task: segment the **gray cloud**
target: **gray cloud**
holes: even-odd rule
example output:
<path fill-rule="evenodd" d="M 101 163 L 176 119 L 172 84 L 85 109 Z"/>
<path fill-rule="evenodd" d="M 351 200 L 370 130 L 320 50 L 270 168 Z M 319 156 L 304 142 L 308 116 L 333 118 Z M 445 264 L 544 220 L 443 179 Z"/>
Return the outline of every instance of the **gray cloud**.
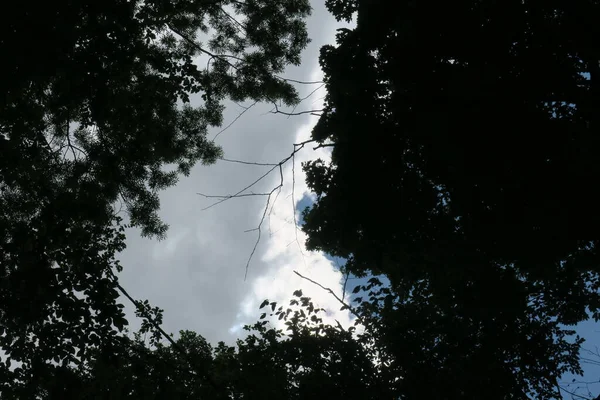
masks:
<path fill-rule="evenodd" d="M 243 231 L 257 227 L 266 199 L 255 197 L 229 200 L 213 208 L 202 211 L 211 201 L 198 196 L 197 192 L 208 194 L 232 194 L 266 172 L 265 167 L 239 165 L 220 161 L 215 166 L 196 166 L 188 178 L 183 178 L 177 186 L 166 191 L 161 196 L 161 216 L 170 226 L 168 238 L 162 242 L 140 238 L 135 230 L 128 231 L 128 247 L 121 257 L 124 270 L 121 276 L 122 285 L 137 299 L 146 299 L 165 310 L 164 328 L 171 333 L 183 329 L 192 329 L 205 336 L 209 341 L 232 340 L 227 330 L 235 324 L 240 313 L 240 305 L 253 291 L 252 279 L 272 272 L 273 265 L 261 260 L 266 244 L 260 245 L 252 262 L 248 281 L 244 283 L 244 271 L 247 260 L 256 239 L 256 232 L 247 233 Z M 262 104 L 251 109 L 216 139 L 224 149 L 226 158 L 265 162 L 277 162 L 291 153 L 298 129 L 309 122 L 309 116 L 286 117 L 267 113 L 272 109 L 272 105 Z M 319 2 L 315 2 L 313 15 L 308 22 L 309 35 L 314 40 L 304 52 L 302 66 L 289 68 L 284 76 L 298 80 L 309 80 L 317 65 L 319 47 L 332 41 L 335 22 Z M 228 104 L 224 117 L 224 127 L 243 110 L 234 104 Z M 257 192 L 268 190 L 278 183 L 278 174 L 273 174 L 254 189 Z M 297 110 L 311 109 L 314 98 L 309 98 Z M 301 92 L 307 94 L 316 87 L 300 87 Z M 132 327 L 138 326 L 128 305 Z M 278 201 L 291 201 L 282 195 Z M 218 129 L 209 135 L 214 136 Z"/>

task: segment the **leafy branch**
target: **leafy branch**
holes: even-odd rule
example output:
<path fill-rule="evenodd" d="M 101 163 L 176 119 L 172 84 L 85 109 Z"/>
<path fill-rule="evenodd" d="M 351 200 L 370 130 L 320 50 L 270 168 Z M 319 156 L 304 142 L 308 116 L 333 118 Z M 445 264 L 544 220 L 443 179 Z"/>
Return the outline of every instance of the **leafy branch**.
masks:
<path fill-rule="evenodd" d="M 162 318 L 162 311 L 156 307 L 155 308 L 151 308 L 147 300 L 143 302 L 134 299 L 118 281 L 117 277 L 110 271 L 113 282 L 119 290 L 136 308 L 136 314 L 142 317 L 146 321 L 142 325 L 142 330 L 147 332 L 153 328 L 155 335 L 164 337 L 188 362 L 190 366 L 193 370 L 197 370 L 195 363 L 186 350 L 182 347 L 168 334 L 164 331 L 160 325 Z M 197 372 L 205 378 L 214 389 L 218 390 L 219 388 L 209 372 L 210 371 L 205 370 Z"/>
<path fill-rule="evenodd" d="M 365 326 L 364 322 L 362 318 L 355 309 L 338 296 L 335 293 L 331 288 L 323 286 L 323 285 L 303 275 L 296 271 L 293 271 L 296 275 L 303 279 L 304 279 L 321 288 L 332 295 L 339 303 L 343 305 L 342 309 L 348 309 L 357 319 L 361 324 Z"/>

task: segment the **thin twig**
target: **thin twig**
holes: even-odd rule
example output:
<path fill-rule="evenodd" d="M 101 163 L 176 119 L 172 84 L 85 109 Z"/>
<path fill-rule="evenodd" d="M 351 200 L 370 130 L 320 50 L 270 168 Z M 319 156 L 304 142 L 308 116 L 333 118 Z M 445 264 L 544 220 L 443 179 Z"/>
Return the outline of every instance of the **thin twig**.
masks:
<path fill-rule="evenodd" d="M 217 198 L 221 199 L 240 198 L 244 197 L 261 196 L 268 196 L 271 194 L 269 193 L 249 193 L 233 195 L 208 195 L 201 193 L 197 193 L 197 194 L 206 198 Z"/>
<path fill-rule="evenodd" d="M 276 163 L 264 163 L 252 162 L 240 160 L 221 158 L 218 160 L 227 162 L 236 163 L 248 165 L 265 166 L 276 166 L 280 164 Z"/>
<path fill-rule="evenodd" d="M 234 104 L 243 109 L 248 109 L 253 105 L 247 106 L 245 106 L 241 104 L 234 101 L 232 101 Z"/>
<path fill-rule="evenodd" d="M 229 196 L 218 201 L 202 209 L 203 211 L 211 208 L 229 199 L 237 197 L 250 188 L 256 184 L 267 176 L 280 165 L 278 164 L 273 167 L 274 168 L 269 169 L 266 173 L 261 176 L 252 183 L 239 191 L 233 195 Z"/>
<path fill-rule="evenodd" d="M 281 114 L 289 116 L 297 116 L 301 115 L 308 114 L 316 116 L 320 116 L 322 115 L 317 113 L 322 112 L 325 110 L 324 109 L 308 110 L 303 111 L 299 112 L 288 112 L 280 111 L 278 106 L 276 103 L 272 103 L 274 104 L 274 108 L 270 112 L 270 113 L 275 114 Z"/>
<path fill-rule="evenodd" d="M 303 259 L 306 268 L 306 262 L 304 253 L 298 239 L 298 227 L 296 215 L 295 187 L 295 151 L 292 155 L 292 193 L 291 191 L 293 218 L 294 226 L 295 240 L 297 244 Z"/>
<path fill-rule="evenodd" d="M 319 145 L 313 148 L 313 150 L 316 150 L 322 148 L 329 147 L 333 147 L 337 144 L 333 143 L 322 143 L 324 144 L 319 144 Z"/>
<path fill-rule="evenodd" d="M 345 298 L 346 289 L 348 280 L 350 275 L 349 272 L 346 272 L 345 280 L 344 281 L 342 295 L 342 299 Z M 337 260 L 336 261 L 337 263 Z M 338 264 L 339 266 L 339 263 Z"/>
<path fill-rule="evenodd" d="M 322 84 L 325 82 L 321 81 L 304 81 L 286 78 L 276 75 L 273 75 L 277 78 L 285 81 L 290 82 L 301 84 L 308 84 L 306 85 L 315 84 Z"/>
<path fill-rule="evenodd" d="M 572 398 L 576 397 L 580 399 L 589 400 L 594 400 L 593 398 L 580 395 L 574 392 L 568 390 L 562 386 L 559 385 L 558 388 L 563 391 L 571 395 Z"/>
<path fill-rule="evenodd" d="M 268 215 L 269 215 L 269 237 L 272 237 L 273 233 L 272 234 L 271 223 L 271 215 L 273 211 L 274 207 L 281 192 L 282 187 L 279 187 L 279 189 L 271 206 L 271 210 Z"/>
<path fill-rule="evenodd" d="M 274 192 L 279 191 L 274 199 L 277 199 L 284 183 L 283 172 L 283 165 L 287 163 L 290 159 L 294 159 L 296 153 L 304 148 L 306 144 L 314 142 L 314 138 L 302 142 L 293 144 L 293 150 L 291 154 L 276 164 L 270 164 L 252 163 L 236 160 L 228 160 L 231 162 L 236 162 L 244 164 L 262 165 L 273 166 L 269 170 L 253 182 L 234 194 L 230 195 L 209 195 L 198 193 L 200 195 L 209 198 L 218 198 L 219 200 L 201 210 L 206 210 L 230 199 L 240 197 L 263 196 L 267 196 L 267 202 L 259 223 L 257 227 L 244 232 L 249 232 L 258 231 L 258 236 L 252 251 L 248 259 L 245 270 L 245 275 L 244 280 L 246 280 L 250 263 L 260 241 L 262 233 L 262 226 L 271 204 L 271 198 Z M 280 183 L 267 193 L 243 193 L 268 176 L 275 168 L 279 168 L 280 176 Z M 294 218 L 295 220 L 295 211 Z"/>
<path fill-rule="evenodd" d="M 271 196 L 275 191 L 283 186 L 283 176 L 282 167 L 283 166 L 279 165 L 280 174 L 281 178 L 280 184 L 271 191 L 268 196 L 266 205 L 260 221 L 258 227 L 254 230 L 258 230 L 258 236 L 251 253 L 248 259 L 245 269 L 244 281 L 246 281 L 250 263 L 256 250 L 261 238 L 262 229 L 261 228 L 268 210 Z"/>
<path fill-rule="evenodd" d="M 294 105 L 293 110 L 292 108 L 292 113 L 294 113 L 298 105 L 303 101 L 307 99 L 324 86 L 324 83 L 322 84 L 312 91 L 306 96 L 300 99 L 298 103 L 299 104 Z M 288 115 L 288 120 L 291 116 L 292 115 Z"/>
<path fill-rule="evenodd" d="M 225 127 L 218 132 L 212 140 L 214 143 L 220 134 L 221 134 L 229 128 L 239 119 L 251 108 L 255 105 L 257 104 L 256 100 L 255 102 L 248 107 L 247 107 L 240 113 L 237 116 L 234 120 Z"/>

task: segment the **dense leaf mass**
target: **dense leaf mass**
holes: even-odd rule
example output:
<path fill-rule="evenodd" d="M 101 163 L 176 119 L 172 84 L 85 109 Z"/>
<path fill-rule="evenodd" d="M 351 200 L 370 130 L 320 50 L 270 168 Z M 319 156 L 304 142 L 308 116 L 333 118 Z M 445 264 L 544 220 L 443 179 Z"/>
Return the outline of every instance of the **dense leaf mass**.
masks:
<path fill-rule="evenodd" d="M 361 400 L 388 398 L 396 398 L 381 365 L 373 362 L 377 350 L 368 346 L 371 336 L 357 335 L 353 327 L 346 330 L 339 325 L 334 327 L 323 323 L 324 310 L 314 306 L 309 298 L 298 295 L 299 299 L 290 301 L 295 306 L 284 310 L 281 306 L 270 315 L 284 321 L 286 331 L 271 327 L 266 320 L 244 327 L 248 335 L 231 346 L 221 342 L 213 346 L 201 336 L 191 331 L 181 331 L 177 340 L 170 345 L 156 342 L 150 347 L 139 332 L 129 339 L 122 338 L 122 346 L 115 348 L 108 358 L 106 352 L 93 351 L 84 369 L 74 366 L 51 369 L 31 383 L 30 389 L 47 399 L 132 399 L 214 399 L 298 399 L 317 398 Z M 5 391 L 10 397 L 15 392 Z"/>
<path fill-rule="evenodd" d="M 0 107 L 0 347 L 5 353 L 0 362 L 0 385 L 9 385 L 17 398 L 37 398 L 30 380 L 42 377 L 58 363 L 83 363 L 90 348 L 110 348 L 126 322 L 118 301 L 114 273 L 120 269 L 115 257 L 125 246 L 119 204 L 126 210 L 131 225 L 141 228 L 143 234 L 163 237 L 167 227 L 158 217 L 158 191 L 175 184 L 179 175 L 187 175 L 194 164 L 215 162 L 222 150 L 206 137 L 208 128 L 222 124 L 223 99 L 280 101 L 291 104 L 299 100 L 293 86 L 278 76 L 288 64 L 298 64 L 300 52 L 308 42 L 304 19 L 310 12 L 309 2 L 276 0 L 218 1 L 182 0 L 124 0 L 96 1 L 76 0 L 35 5 L 17 2 L 0 14 L 0 52 L 3 56 Z M 190 104 L 190 95 L 199 97 L 193 108 Z"/>
<path fill-rule="evenodd" d="M 428 1 L 372 1 L 328 1 L 331 12 L 341 20 L 356 15 L 356 28 L 338 30 L 336 45 L 322 47 L 321 57 L 328 93 L 324 112 L 313 131 L 313 138 L 322 143 L 334 143 L 331 163 L 318 160 L 304 164 L 309 184 L 319 197 L 304 216 L 309 247 L 349 259 L 345 269 L 355 274 L 384 273 L 389 277 L 399 302 L 386 318 L 398 346 L 396 365 L 401 369 L 406 392 L 421 398 L 482 398 L 524 398 L 526 394 L 547 398 L 558 397 L 556 378 L 565 370 L 579 371 L 577 352 L 580 342 L 563 329 L 600 312 L 598 242 L 582 240 L 599 222 L 594 183 L 600 178 L 597 156 L 600 149 L 600 43 L 600 4 L 595 1 Z M 423 395 L 423 385 L 432 393 Z"/>

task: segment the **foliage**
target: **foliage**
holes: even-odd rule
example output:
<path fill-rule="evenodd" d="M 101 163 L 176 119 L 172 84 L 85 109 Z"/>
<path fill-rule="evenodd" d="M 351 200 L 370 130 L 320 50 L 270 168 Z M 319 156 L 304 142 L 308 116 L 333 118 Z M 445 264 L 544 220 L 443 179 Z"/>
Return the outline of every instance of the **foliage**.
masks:
<path fill-rule="evenodd" d="M 324 310 L 315 307 L 311 301 L 299 292 L 286 310 L 273 303 L 265 302 L 271 309 L 269 315 L 285 321 L 286 331 L 277 329 L 264 320 L 244 328 L 249 334 L 231 347 L 222 342 L 212 347 L 202 336 L 190 331 L 181 331 L 175 346 L 158 343 L 148 346 L 142 334 L 136 333 L 132 339 L 121 337 L 124 345 L 115 352 L 106 353 L 95 352 L 84 369 L 68 366 L 56 368 L 51 375 L 31 383 L 45 399 L 63 398 L 78 399 L 199 399 L 303 399 L 312 397 L 338 399 L 368 399 L 393 398 L 382 378 L 382 366 L 373 362 L 373 353 L 357 335 L 354 329 L 345 330 L 340 326 L 334 327 L 323 323 L 322 317 Z"/>
<path fill-rule="evenodd" d="M 167 227 L 158 217 L 158 191 L 175 184 L 179 175 L 187 175 L 195 163 L 214 163 L 222 151 L 206 137 L 208 127 L 222 124 L 223 99 L 298 102 L 294 88 L 278 75 L 286 65 L 299 63 L 299 54 L 308 42 L 303 19 L 310 13 L 309 2 L 276 0 L 218 1 L 183 0 L 169 1 L 150 0 L 140 1 L 114 0 L 99 2 L 77 0 L 62 3 L 48 2 L 34 6 L 19 2 L 0 15 L 0 51 L 3 55 L 0 108 L 0 347 L 5 353 L 0 362 L 0 388 L 5 399 L 10 391 L 18 398 L 36 397 L 31 380 L 53 373 L 56 364 L 85 363 L 94 351 L 109 352 L 123 345 L 117 333 L 127 324 L 118 297 L 115 273 L 121 269 L 115 257 L 124 247 L 124 231 L 115 206 L 119 201 L 125 206 L 130 224 L 140 228 L 144 235 L 163 237 Z M 190 106 L 190 96 L 198 96 L 198 106 Z"/>
<path fill-rule="evenodd" d="M 336 45 L 323 46 L 320 59 L 328 92 L 324 111 L 312 133 L 319 143 L 334 143 L 331 163 L 315 160 L 304 165 L 310 187 L 317 193 L 317 202 L 303 214 L 308 247 L 348 259 L 346 270 L 359 276 L 384 273 L 391 281 L 393 307 L 381 309 L 381 335 L 395 335 L 394 355 L 409 353 L 410 357 L 398 358 L 396 366 L 403 375 L 402 392 L 409 398 L 480 398 L 484 391 L 487 398 L 559 397 L 556 380 L 564 371 L 580 372 L 578 352 L 581 341 L 565 327 L 600 314 L 598 241 L 577 240 L 598 223 L 593 184 L 600 176 L 598 154 L 600 47 L 593 38 L 599 33 L 600 5 L 593 1 L 502 1 L 428 2 L 426 7 L 407 1 L 347 1 L 328 1 L 331 13 L 344 20 L 356 12 L 356 28 L 338 30 Z M 425 384 L 430 394 L 421 393 L 425 380 L 439 379 L 436 384 Z"/>

